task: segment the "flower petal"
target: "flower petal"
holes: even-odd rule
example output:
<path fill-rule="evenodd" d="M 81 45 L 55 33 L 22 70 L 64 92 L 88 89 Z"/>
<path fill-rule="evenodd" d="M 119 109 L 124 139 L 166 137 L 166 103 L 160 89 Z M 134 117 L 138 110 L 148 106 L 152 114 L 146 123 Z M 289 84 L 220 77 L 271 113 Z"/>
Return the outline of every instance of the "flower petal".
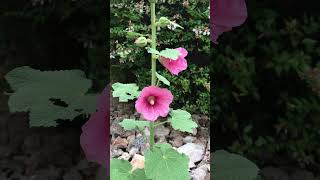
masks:
<path fill-rule="evenodd" d="M 220 35 L 224 32 L 230 31 L 233 27 L 239 26 L 244 23 L 247 17 L 247 11 L 246 4 L 244 0 L 212 0 L 210 1 L 211 5 L 210 16 L 211 16 L 210 21 L 211 19 L 211 28 L 210 26 L 211 32 L 211 40 L 215 43 L 217 44 L 217 40 Z"/>
<path fill-rule="evenodd" d="M 142 117 L 147 120 L 152 121 L 156 121 L 159 117 L 160 116 L 164 117 L 168 114 L 169 110 L 169 106 L 172 102 L 173 101 L 173 97 L 172 93 L 168 90 L 164 88 L 160 88 L 155 86 L 148 86 L 150 87 L 145 87 L 141 92 L 135 104 L 135 107 L 138 113 L 142 114 Z M 154 105 L 150 105 L 147 98 L 151 96 L 155 96 L 155 103 Z"/>
<path fill-rule="evenodd" d="M 106 167 L 109 157 L 109 146 L 110 142 L 108 133 L 110 129 L 109 124 L 110 119 L 109 118 L 109 87 L 106 87 L 102 94 L 99 98 L 98 103 L 98 111 L 92 114 L 89 120 L 83 125 L 82 129 L 82 133 L 80 137 L 80 143 L 83 150 L 88 160 L 91 161 L 96 162 Z"/>
<path fill-rule="evenodd" d="M 180 57 L 184 57 L 183 58 L 187 56 L 188 55 L 188 51 L 184 48 L 180 47 L 175 49 L 178 50 L 180 53 Z"/>

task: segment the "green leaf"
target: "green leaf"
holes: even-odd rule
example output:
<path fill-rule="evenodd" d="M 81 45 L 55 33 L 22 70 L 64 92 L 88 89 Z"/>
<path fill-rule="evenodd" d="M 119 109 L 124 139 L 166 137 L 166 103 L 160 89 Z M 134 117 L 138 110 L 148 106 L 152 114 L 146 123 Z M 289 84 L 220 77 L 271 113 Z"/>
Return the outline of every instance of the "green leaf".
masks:
<path fill-rule="evenodd" d="M 147 180 L 145 173 L 143 169 L 139 169 L 135 170 L 132 172 L 132 168 L 131 164 L 127 161 L 118 159 L 112 159 L 110 163 L 110 180 Z"/>
<path fill-rule="evenodd" d="M 164 77 L 156 72 L 156 77 L 162 82 L 166 85 L 170 86 L 170 82 Z"/>
<path fill-rule="evenodd" d="M 168 58 L 172 60 L 177 60 L 180 55 L 180 52 L 178 50 L 174 49 L 170 49 L 166 48 L 165 50 L 160 51 L 159 55 L 163 57 Z"/>
<path fill-rule="evenodd" d="M 133 83 L 129 84 L 125 84 L 121 83 L 117 82 L 119 83 L 114 83 L 112 86 L 113 90 L 113 94 L 112 92 L 113 97 L 119 97 L 119 102 L 128 102 L 128 100 L 132 100 L 138 97 L 140 92 L 138 91 L 139 87 L 135 84 Z"/>
<path fill-rule="evenodd" d="M 159 55 L 161 53 L 157 50 L 152 48 L 148 48 L 147 52 L 153 54 L 155 54 Z"/>
<path fill-rule="evenodd" d="M 246 134 L 250 133 L 253 128 L 251 125 L 249 125 L 244 128 L 244 133 Z"/>
<path fill-rule="evenodd" d="M 180 55 L 180 52 L 179 51 L 175 49 L 171 49 L 167 48 L 166 49 L 159 52 L 158 50 L 150 48 L 148 48 L 148 53 L 155 54 L 161 56 L 165 58 L 168 58 L 172 60 L 177 60 Z"/>
<path fill-rule="evenodd" d="M 187 156 L 183 154 L 181 154 L 175 150 L 168 144 L 156 144 L 153 148 L 152 150 L 148 150 L 145 154 L 145 171 L 147 178 L 149 178 L 153 180 L 189 180 L 188 165 L 189 160 Z"/>
<path fill-rule="evenodd" d="M 247 159 L 239 155 L 227 152 L 228 151 L 221 150 L 217 150 L 219 151 L 214 152 L 213 157 L 213 166 L 212 164 L 213 170 L 211 171 L 216 172 L 211 175 L 212 179 L 227 180 L 253 180 L 257 178 L 258 176 L 259 168 L 253 163 Z"/>
<path fill-rule="evenodd" d="M 72 120 L 76 117 L 83 114 L 88 115 L 96 111 L 96 106 L 97 94 L 87 94 L 87 92 L 91 86 L 91 80 L 86 78 L 84 72 L 77 70 L 55 71 L 42 71 L 33 69 L 27 66 L 23 66 L 10 71 L 5 77 L 5 78 L 15 92 L 10 96 L 8 103 L 10 112 L 29 112 L 30 126 L 43 126 L 47 127 L 52 126 L 56 126 L 57 124 L 56 120 L 61 119 L 65 120 L 67 119 Z"/>
<path fill-rule="evenodd" d="M 126 130 L 133 130 L 137 128 L 137 129 L 142 130 L 145 128 L 143 127 L 149 126 L 150 122 L 146 121 L 138 121 L 134 119 L 125 119 L 120 123 L 119 124 Z"/>
<path fill-rule="evenodd" d="M 197 128 L 198 126 L 193 120 L 192 122 L 191 114 L 184 110 L 177 109 L 179 110 L 173 110 L 170 112 L 170 116 L 169 121 L 170 122 L 172 127 L 176 130 L 180 130 L 179 131 L 192 133 L 193 132 L 192 130 L 193 128 Z"/>

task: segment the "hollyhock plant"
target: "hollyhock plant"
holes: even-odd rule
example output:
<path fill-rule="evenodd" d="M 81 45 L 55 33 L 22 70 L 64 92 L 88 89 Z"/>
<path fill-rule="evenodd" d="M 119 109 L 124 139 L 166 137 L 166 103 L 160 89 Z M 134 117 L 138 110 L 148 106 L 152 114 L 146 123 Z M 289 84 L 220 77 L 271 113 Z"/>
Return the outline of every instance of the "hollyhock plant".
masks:
<path fill-rule="evenodd" d="M 247 17 L 247 10 L 245 0 L 212 0 L 210 1 L 211 9 L 210 7 L 211 35 L 211 40 L 215 43 L 217 44 L 217 40 L 220 35 L 225 32 L 232 30 L 233 27 L 235 27 L 239 26 L 244 23 Z"/>
<path fill-rule="evenodd" d="M 82 129 L 82 133 L 80 139 L 80 143 L 83 150 L 88 160 L 91 161 L 96 162 L 106 167 L 107 165 L 107 161 L 109 158 L 109 143 L 110 145 L 109 138 L 109 118 L 110 120 L 109 113 L 109 96 L 110 88 L 107 86 L 103 91 L 98 100 L 98 108 L 97 112 L 93 113 L 88 121 L 83 125 Z"/>
<path fill-rule="evenodd" d="M 148 148 L 142 155 L 138 154 L 141 160 L 138 166 L 135 160 L 131 160 L 131 164 L 127 161 L 120 158 L 113 158 L 110 163 L 110 180 L 126 179 L 153 180 L 161 180 L 172 179 L 185 180 L 189 180 L 189 160 L 187 156 L 174 149 L 170 144 L 155 142 L 155 128 L 160 125 L 165 124 L 170 124 L 174 130 L 191 133 L 193 133 L 194 128 L 197 128 L 197 124 L 192 120 L 191 114 L 184 110 L 180 109 L 172 109 L 170 106 L 173 101 L 173 95 L 168 89 L 158 87 L 161 85 L 170 86 L 170 82 L 163 76 L 158 73 L 156 66 L 158 61 L 173 75 L 177 75 L 182 71 L 187 69 L 187 62 L 185 58 L 189 52 L 182 47 L 174 49 L 165 49 L 161 51 L 157 51 L 157 28 L 164 27 L 169 24 L 173 24 L 178 27 L 183 28 L 165 17 L 160 17 L 157 22 L 156 11 L 156 0 L 149 0 L 150 4 L 151 20 L 151 34 L 143 36 L 140 33 L 130 32 L 131 35 L 137 35 L 135 43 L 137 46 L 143 48 L 151 43 L 151 47 L 145 47 L 151 55 L 151 85 L 143 88 L 140 92 L 139 88 L 135 83 L 125 84 L 118 82 L 112 85 L 113 90 L 112 95 L 118 98 L 120 102 L 127 102 L 136 99 L 135 106 L 136 111 L 141 114 L 141 119 L 123 119 L 119 124 L 123 129 L 133 131 L 142 131 L 144 139 L 149 140 L 149 145 L 145 142 L 138 142 L 145 144 Z M 145 129 L 149 129 L 149 133 L 146 133 Z M 165 120 L 158 118 L 160 117 L 166 118 Z"/>
<path fill-rule="evenodd" d="M 140 94 L 135 104 L 135 107 L 138 113 L 141 113 L 144 119 L 151 121 L 153 121 L 157 120 L 159 116 L 164 117 L 168 116 L 169 110 L 169 106 L 172 102 L 173 101 L 173 97 L 172 93 L 168 90 L 164 88 L 160 88 L 156 86 L 148 86 L 150 87 L 145 87 Z"/>
<path fill-rule="evenodd" d="M 180 47 L 175 49 L 180 53 L 179 57 L 175 60 L 168 58 L 160 57 L 160 61 L 163 66 L 173 75 L 177 75 L 182 71 L 187 69 L 187 62 L 185 58 L 187 56 L 188 52 L 185 48 Z"/>

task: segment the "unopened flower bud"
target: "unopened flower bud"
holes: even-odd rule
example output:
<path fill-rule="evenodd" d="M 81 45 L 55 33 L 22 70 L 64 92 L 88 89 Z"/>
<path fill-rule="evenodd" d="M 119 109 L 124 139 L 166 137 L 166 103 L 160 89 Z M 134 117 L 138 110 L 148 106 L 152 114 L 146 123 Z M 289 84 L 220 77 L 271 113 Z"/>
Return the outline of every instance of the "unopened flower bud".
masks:
<path fill-rule="evenodd" d="M 135 44 L 140 47 L 145 47 L 146 46 L 148 42 L 147 38 L 146 38 L 142 36 L 143 37 L 140 37 L 135 40 Z"/>
<path fill-rule="evenodd" d="M 171 22 L 168 18 L 164 17 L 161 17 L 158 22 L 158 26 L 161 27 L 165 27 L 171 24 Z"/>

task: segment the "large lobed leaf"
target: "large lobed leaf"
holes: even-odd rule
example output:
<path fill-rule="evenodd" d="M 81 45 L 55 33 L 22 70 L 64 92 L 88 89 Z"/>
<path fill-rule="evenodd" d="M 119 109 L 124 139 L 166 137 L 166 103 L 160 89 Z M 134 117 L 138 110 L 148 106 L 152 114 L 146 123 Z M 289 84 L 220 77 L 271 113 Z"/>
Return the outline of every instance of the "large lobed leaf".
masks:
<path fill-rule="evenodd" d="M 215 172 L 211 175 L 211 179 L 218 180 L 255 180 L 259 179 L 258 173 L 259 169 L 254 163 L 247 159 L 239 155 L 227 152 L 223 150 L 219 150 L 213 153 L 213 166 L 212 164 L 213 169 L 212 172 Z"/>
<path fill-rule="evenodd" d="M 130 163 L 128 161 L 117 159 L 112 159 L 110 165 L 110 180 L 147 180 L 145 173 L 143 169 L 139 169 L 132 171 L 132 167 Z"/>
<path fill-rule="evenodd" d="M 177 110 L 173 110 L 170 112 L 170 116 L 169 121 L 170 122 L 172 127 L 176 130 L 180 130 L 179 131 L 192 133 L 194 128 L 196 128 L 199 126 L 193 120 L 192 122 L 191 114 L 188 112 L 184 110 L 179 109 Z"/>
<path fill-rule="evenodd" d="M 145 154 L 145 171 L 147 178 L 149 178 L 153 180 L 189 180 L 188 165 L 189 160 L 187 156 L 183 154 L 181 154 L 172 148 L 171 145 L 167 144 L 156 144 L 153 148 L 152 150 L 148 150 Z"/>
<path fill-rule="evenodd" d="M 151 122 L 145 121 L 141 121 L 133 119 L 124 119 L 123 121 L 119 123 L 125 130 L 133 130 L 135 129 L 142 130 L 145 128 L 143 127 L 148 127 L 150 123 Z"/>
<path fill-rule="evenodd" d="M 117 82 L 112 85 L 113 91 L 112 95 L 114 96 L 112 97 L 117 97 L 119 98 L 119 102 L 128 102 L 128 100 L 132 100 L 138 97 L 140 92 L 138 91 L 139 87 L 135 84 L 134 83 L 126 84 L 121 83 Z"/>
<path fill-rule="evenodd" d="M 85 75 L 82 71 L 78 70 L 54 71 L 42 71 L 33 69 L 27 66 L 23 66 L 10 71 L 5 77 L 5 78 L 15 92 L 10 96 L 8 104 L 9 104 L 10 112 L 29 112 L 30 126 L 56 126 L 57 124 L 56 120 L 61 119 L 67 119 L 72 120 L 77 116 L 84 114 L 90 114 L 96 110 L 95 106 L 97 97 L 97 94 L 87 94 L 88 89 L 91 87 L 91 81 L 85 77 Z"/>

